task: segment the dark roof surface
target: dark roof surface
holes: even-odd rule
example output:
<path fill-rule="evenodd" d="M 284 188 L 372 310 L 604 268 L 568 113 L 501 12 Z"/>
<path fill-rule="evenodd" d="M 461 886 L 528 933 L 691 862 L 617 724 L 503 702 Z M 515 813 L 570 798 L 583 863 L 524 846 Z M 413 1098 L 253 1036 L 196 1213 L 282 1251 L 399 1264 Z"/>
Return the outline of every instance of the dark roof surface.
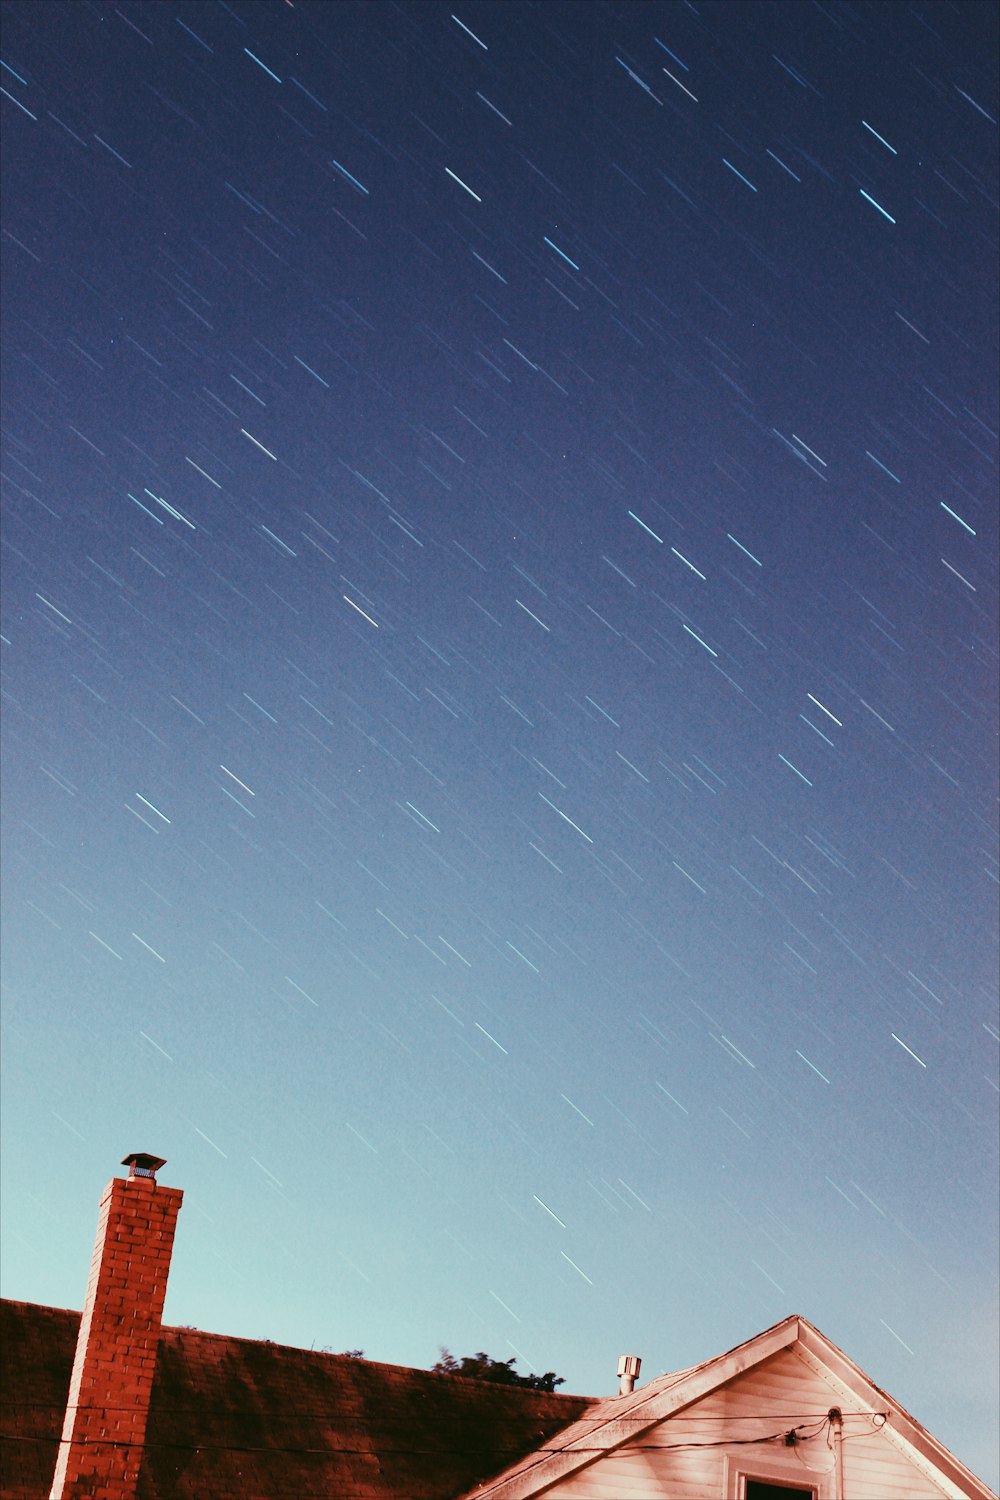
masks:
<path fill-rule="evenodd" d="M 137 1500 L 441 1500 L 451 1500 L 497 1474 L 578 1417 L 591 1403 L 587 1398 L 550 1394 L 186 1329 L 162 1329 Z M 3 1397 L 0 1452 L 0 1491 L 6 1500 L 46 1500 L 53 1471 L 81 1314 L 8 1300 L 0 1304 L 0 1391 Z"/>

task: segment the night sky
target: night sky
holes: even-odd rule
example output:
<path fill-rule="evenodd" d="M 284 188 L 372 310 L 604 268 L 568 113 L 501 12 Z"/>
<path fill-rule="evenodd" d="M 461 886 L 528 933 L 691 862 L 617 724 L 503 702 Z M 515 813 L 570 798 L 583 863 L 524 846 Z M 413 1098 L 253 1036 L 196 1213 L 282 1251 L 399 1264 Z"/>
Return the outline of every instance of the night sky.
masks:
<path fill-rule="evenodd" d="M 992 4 L 474 3 L 8 3 L 3 39 L 5 1295 L 80 1307 L 101 1189 L 128 1150 L 168 1157 L 161 1180 L 184 1189 L 166 1321 L 427 1367 L 443 1345 L 561 1373 L 570 1392 L 610 1393 L 620 1352 L 641 1354 L 643 1380 L 718 1353 L 793 1311 L 814 1321 L 976 1471 L 997 1484 L 996 429 L 997 34 Z"/>

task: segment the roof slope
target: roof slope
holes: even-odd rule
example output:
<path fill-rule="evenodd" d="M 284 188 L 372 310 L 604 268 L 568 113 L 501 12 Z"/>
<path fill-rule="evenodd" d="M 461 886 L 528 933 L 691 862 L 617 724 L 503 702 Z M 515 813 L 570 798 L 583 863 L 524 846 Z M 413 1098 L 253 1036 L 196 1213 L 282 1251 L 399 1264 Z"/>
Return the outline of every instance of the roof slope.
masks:
<path fill-rule="evenodd" d="M 449 1500 L 482 1483 L 577 1418 L 590 1403 L 584 1398 L 539 1392 L 185 1329 L 162 1329 L 137 1500 L 342 1500 Z M 47 1500 L 81 1315 L 19 1302 L 0 1304 L 0 1388 L 4 1393 L 0 1485 L 5 1500 Z"/>
<path fill-rule="evenodd" d="M 653 1428 L 785 1349 L 795 1349 L 812 1368 L 824 1371 L 868 1410 L 887 1414 L 886 1431 L 891 1427 L 891 1440 L 924 1470 L 933 1469 L 945 1493 L 973 1500 L 995 1500 L 992 1491 L 935 1439 L 903 1407 L 880 1388 L 841 1350 L 804 1318 L 794 1314 L 725 1353 L 685 1370 L 663 1375 L 631 1393 L 594 1401 L 576 1420 L 547 1443 L 544 1451 L 526 1455 L 492 1480 L 468 1490 L 465 1500 L 530 1500 L 627 1445 L 635 1443 Z"/>
<path fill-rule="evenodd" d="M 51 1484 L 81 1314 L 16 1302 L 0 1301 L 0 1399 L 2 1403 L 0 1430 L 0 1494 L 13 1500 L 46 1500 Z"/>

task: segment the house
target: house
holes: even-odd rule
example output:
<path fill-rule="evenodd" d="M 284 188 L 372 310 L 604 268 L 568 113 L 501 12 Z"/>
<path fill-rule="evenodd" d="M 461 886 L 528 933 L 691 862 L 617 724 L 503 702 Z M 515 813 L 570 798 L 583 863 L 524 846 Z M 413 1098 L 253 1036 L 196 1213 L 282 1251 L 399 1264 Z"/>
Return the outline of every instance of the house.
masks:
<path fill-rule="evenodd" d="M 123 1450 L 88 1444 L 96 1463 L 61 1496 L 147 1500 L 451 1500 L 547 1441 L 590 1406 L 587 1399 L 494 1385 L 326 1353 L 166 1326 L 160 1332 L 148 1419 L 134 1488 L 98 1488 L 102 1460 Z M 81 1317 L 80 1313 L 15 1302 L 0 1302 L 0 1495 L 5 1500 L 49 1500 Z"/>
<path fill-rule="evenodd" d="M 156 1182 L 162 1159 L 133 1152 L 127 1178 L 114 1177 L 105 1188 L 83 1314 L 17 1302 L 0 1302 L 0 1494 L 7 1500 L 399 1500 L 523 1500 L 544 1495 L 566 1500 L 921 1500 L 927 1497 L 997 1498 L 828 1339 L 802 1317 L 789 1317 L 725 1354 L 633 1389 L 639 1359 L 623 1356 L 621 1394 L 597 1400 L 500 1385 L 160 1324 L 181 1192 Z"/>
<path fill-rule="evenodd" d="M 659 1377 L 640 1389 L 595 1402 L 557 1437 L 489 1482 L 467 1492 L 467 1500 L 615 1500 L 867 1500 L 989 1499 L 992 1492 L 810 1322 L 794 1314 L 731 1350 L 694 1367 Z"/>

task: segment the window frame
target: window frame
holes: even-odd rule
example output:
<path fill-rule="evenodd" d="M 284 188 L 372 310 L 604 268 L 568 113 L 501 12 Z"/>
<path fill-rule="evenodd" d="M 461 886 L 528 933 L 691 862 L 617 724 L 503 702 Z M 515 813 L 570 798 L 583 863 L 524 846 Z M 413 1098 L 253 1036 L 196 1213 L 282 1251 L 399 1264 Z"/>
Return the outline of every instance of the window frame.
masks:
<path fill-rule="evenodd" d="M 751 1480 L 812 1490 L 815 1500 L 836 1500 L 834 1467 L 831 1453 L 829 1469 L 817 1471 L 807 1466 L 796 1449 L 772 1448 L 765 1452 L 726 1454 L 724 1494 L 727 1500 L 746 1500 L 747 1481 Z"/>

